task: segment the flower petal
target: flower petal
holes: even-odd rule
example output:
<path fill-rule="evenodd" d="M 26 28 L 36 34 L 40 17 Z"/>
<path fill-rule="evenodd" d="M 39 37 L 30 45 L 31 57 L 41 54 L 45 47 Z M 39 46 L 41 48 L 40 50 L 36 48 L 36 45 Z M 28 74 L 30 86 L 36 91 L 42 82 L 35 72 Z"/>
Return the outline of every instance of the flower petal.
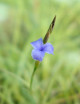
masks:
<path fill-rule="evenodd" d="M 53 54 L 53 50 L 54 50 L 53 46 L 49 43 L 45 43 L 47 44 L 44 44 L 43 49 L 44 52 L 51 54 Z"/>
<path fill-rule="evenodd" d="M 36 49 L 35 49 L 33 50 L 32 51 L 32 56 L 34 60 L 37 60 L 42 61 L 45 54 L 45 53 Z"/>
<path fill-rule="evenodd" d="M 31 45 L 36 49 L 40 49 L 42 47 L 43 43 L 43 42 L 42 38 L 38 39 L 37 41 L 31 42 Z"/>

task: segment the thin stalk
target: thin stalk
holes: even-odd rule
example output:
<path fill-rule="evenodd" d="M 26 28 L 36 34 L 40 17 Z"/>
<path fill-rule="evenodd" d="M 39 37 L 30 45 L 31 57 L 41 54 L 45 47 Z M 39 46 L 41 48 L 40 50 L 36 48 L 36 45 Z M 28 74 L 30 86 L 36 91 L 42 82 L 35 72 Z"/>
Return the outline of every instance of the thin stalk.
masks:
<path fill-rule="evenodd" d="M 39 65 L 40 61 L 36 61 L 35 64 L 35 66 L 31 77 L 30 88 L 31 89 L 32 89 L 32 85 L 33 79 L 35 72 Z"/>
<path fill-rule="evenodd" d="M 34 68 L 33 73 L 32 73 L 30 85 L 30 89 L 32 89 L 32 87 L 33 77 L 36 70 L 35 66 Z"/>

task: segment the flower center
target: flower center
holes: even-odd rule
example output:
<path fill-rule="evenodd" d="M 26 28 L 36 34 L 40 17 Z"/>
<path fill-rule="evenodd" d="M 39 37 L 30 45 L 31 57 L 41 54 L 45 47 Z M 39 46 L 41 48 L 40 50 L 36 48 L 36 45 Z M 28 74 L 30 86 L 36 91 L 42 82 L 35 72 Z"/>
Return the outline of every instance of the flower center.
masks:
<path fill-rule="evenodd" d="M 40 51 L 43 51 L 43 47 L 42 48 L 41 46 Z"/>

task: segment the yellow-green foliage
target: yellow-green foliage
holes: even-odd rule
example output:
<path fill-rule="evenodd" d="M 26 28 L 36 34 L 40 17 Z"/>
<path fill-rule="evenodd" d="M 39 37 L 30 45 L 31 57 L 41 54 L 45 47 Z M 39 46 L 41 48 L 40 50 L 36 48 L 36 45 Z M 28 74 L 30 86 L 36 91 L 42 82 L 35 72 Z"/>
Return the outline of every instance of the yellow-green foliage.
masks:
<path fill-rule="evenodd" d="M 80 1 L 78 0 L 46 0 L 0 0 L 0 104 L 80 104 Z M 54 55 L 50 55 L 46 54 L 38 69 L 34 78 L 32 89 L 32 94 L 29 88 L 30 80 L 31 76 L 34 66 L 34 61 L 31 56 L 31 52 L 32 48 L 30 44 L 30 42 L 34 41 L 41 37 L 43 38 L 45 35 L 50 24 L 52 20 L 55 15 L 57 16 L 56 21 L 54 29 L 49 39 L 49 41 L 54 47 Z"/>

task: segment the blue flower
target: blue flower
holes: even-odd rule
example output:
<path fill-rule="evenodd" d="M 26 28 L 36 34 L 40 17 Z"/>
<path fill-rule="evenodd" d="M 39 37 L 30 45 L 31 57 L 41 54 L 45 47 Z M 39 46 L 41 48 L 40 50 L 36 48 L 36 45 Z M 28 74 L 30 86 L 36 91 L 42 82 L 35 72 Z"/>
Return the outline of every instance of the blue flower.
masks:
<path fill-rule="evenodd" d="M 45 54 L 45 53 L 52 54 L 53 54 L 53 49 L 54 49 L 52 45 L 49 43 L 43 44 L 43 42 L 42 38 L 38 39 L 37 41 L 31 42 L 31 46 L 32 45 L 34 49 L 32 51 L 32 56 L 34 60 L 37 60 L 42 61 Z"/>

